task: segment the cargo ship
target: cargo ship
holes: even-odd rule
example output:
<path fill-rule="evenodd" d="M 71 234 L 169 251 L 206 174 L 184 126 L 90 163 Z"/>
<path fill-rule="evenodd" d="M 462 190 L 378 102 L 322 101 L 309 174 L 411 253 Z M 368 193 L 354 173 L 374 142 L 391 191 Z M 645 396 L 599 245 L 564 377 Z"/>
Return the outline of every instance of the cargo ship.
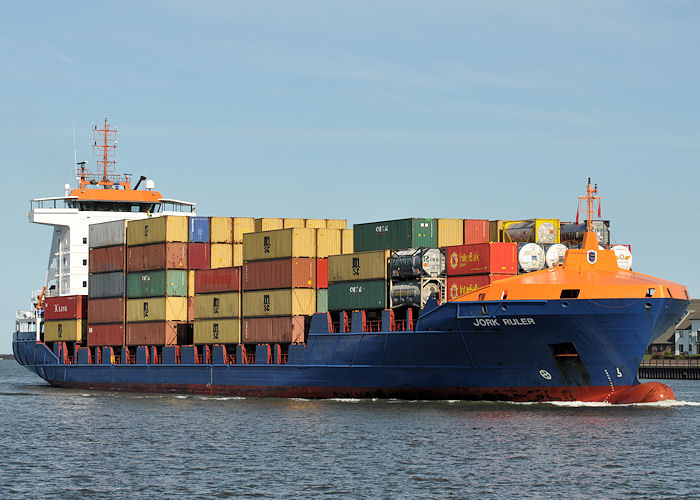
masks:
<path fill-rule="evenodd" d="M 106 121 L 101 128 L 94 127 L 101 175 L 88 172 L 84 163 L 78 165 L 78 186 L 61 197 L 32 199 L 29 221 L 54 226 L 46 286 L 34 294 L 31 312 L 18 312 L 12 350 L 17 361 L 54 386 L 85 389 L 262 397 L 450 399 L 459 400 L 653 402 L 674 398 L 673 390 L 657 382 L 639 383 L 636 370 L 649 343 L 681 317 L 690 301 L 685 286 L 625 269 L 629 252 L 615 252 L 601 239 L 609 229 L 593 220 L 599 190 L 588 181 L 586 194 L 578 199 L 587 221 L 569 225 L 574 245 L 562 245 L 560 220 L 494 221 L 471 219 L 407 219 L 346 226 L 346 221 L 329 219 L 276 219 L 196 216 L 194 203 L 164 198 L 145 177 L 132 188 L 130 178 L 111 174 L 114 132 Z"/>

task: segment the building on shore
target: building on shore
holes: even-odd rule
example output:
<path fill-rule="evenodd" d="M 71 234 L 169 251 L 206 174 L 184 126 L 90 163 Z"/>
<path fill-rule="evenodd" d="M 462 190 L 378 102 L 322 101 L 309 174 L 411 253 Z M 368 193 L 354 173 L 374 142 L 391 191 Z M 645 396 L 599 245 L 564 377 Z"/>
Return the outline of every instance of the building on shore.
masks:
<path fill-rule="evenodd" d="M 700 334 L 698 333 L 700 329 L 700 299 L 693 299 L 688 306 L 686 313 L 676 325 L 672 326 L 650 344 L 646 353 L 650 355 L 667 352 L 677 355 L 700 355 Z"/>

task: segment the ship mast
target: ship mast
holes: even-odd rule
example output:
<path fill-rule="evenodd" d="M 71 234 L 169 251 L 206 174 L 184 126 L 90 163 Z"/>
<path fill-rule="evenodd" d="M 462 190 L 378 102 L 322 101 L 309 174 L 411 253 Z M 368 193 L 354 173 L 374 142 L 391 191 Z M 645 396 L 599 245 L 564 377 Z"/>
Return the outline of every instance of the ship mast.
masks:
<path fill-rule="evenodd" d="M 111 128 L 105 116 L 103 127 L 99 128 L 93 124 L 93 152 L 97 157 L 98 172 L 102 171 L 102 179 L 96 183 L 106 188 L 110 188 L 115 183 L 110 179 L 115 178 L 115 171 L 116 163 L 115 156 L 117 144 L 116 136 L 117 132 L 117 128 Z"/>
<path fill-rule="evenodd" d="M 598 194 L 597 184 L 593 187 L 591 187 L 591 180 L 589 176 L 587 184 L 587 194 L 584 196 L 579 196 L 579 209 L 586 214 L 587 232 L 593 232 L 593 213 L 597 205 L 597 209 L 598 217 L 601 217 L 600 197 Z"/>

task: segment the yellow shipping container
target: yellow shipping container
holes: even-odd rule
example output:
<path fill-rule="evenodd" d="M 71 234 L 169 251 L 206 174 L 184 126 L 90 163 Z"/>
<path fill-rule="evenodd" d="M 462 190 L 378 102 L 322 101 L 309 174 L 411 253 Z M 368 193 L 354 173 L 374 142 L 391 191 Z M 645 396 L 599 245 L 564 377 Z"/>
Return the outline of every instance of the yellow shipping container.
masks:
<path fill-rule="evenodd" d="M 81 342 L 86 336 L 87 323 L 80 319 L 67 319 L 65 320 L 48 320 L 44 321 L 44 342 L 62 341 L 71 342 Z"/>
<path fill-rule="evenodd" d="M 216 243 L 211 245 L 211 253 L 210 257 L 211 267 L 213 269 L 228 267 L 233 267 L 233 245 L 231 244 Z"/>
<path fill-rule="evenodd" d="M 221 293 L 197 294 L 194 301 L 194 308 L 195 320 L 213 318 L 236 318 L 240 316 L 240 294 L 237 292 L 225 292 Z"/>
<path fill-rule="evenodd" d="M 326 228 L 326 220 L 324 219 L 306 219 L 305 222 L 305 227 L 308 228 L 313 228 L 317 229 L 322 228 Z"/>
<path fill-rule="evenodd" d="M 464 242 L 464 219 L 453 219 L 439 218 L 437 221 L 437 229 L 438 247 L 443 247 L 457 245 L 462 245 Z"/>
<path fill-rule="evenodd" d="M 127 323 L 132 322 L 161 321 L 187 321 L 187 297 L 151 297 L 147 298 L 128 299 L 127 304 L 126 319 Z"/>
<path fill-rule="evenodd" d="M 235 344 L 240 343 L 241 337 L 240 333 L 241 329 L 240 325 L 241 323 L 239 318 L 216 318 L 218 319 L 196 320 L 194 324 L 193 340 L 195 344 Z"/>
<path fill-rule="evenodd" d="M 254 220 L 254 224 L 255 232 L 258 232 L 274 230 L 283 229 L 283 219 L 279 218 L 258 218 Z"/>
<path fill-rule="evenodd" d="M 286 218 L 284 219 L 283 220 L 283 228 L 304 228 L 305 226 L 305 219 L 301 218 Z"/>
<path fill-rule="evenodd" d="M 490 220 L 489 223 L 489 242 L 503 242 L 503 224 L 507 221 L 499 220 Z"/>
<path fill-rule="evenodd" d="M 560 219 L 529 219 L 528 220 L 508 221 L 502 221 L 502 235 L 503 241 L 510 242 L 531 242 L 545 244 L 552 244 L 560 242 Z"/>
<path fill-rule="evenodd" d="M 210 217 L 210 243 L 233 243 L 233 219 L 230 217 Z"/>
<path fill-rule="evenodd" d="M 345 219 L 326 219 L 326 228 L 329 229 L 347 229 L 347 220 Z"/>
<path fill-rule="evenodd" d="M 188 217 L 184 216 L 160 216 L 158 217 L 151 217 L 144 219 L 128 221 L 127 226 L 127 245 L 132 246 L 166 242 L 188 242 Z"/>
<path fill-rule="evenodd" d="M 353 229 L 344 229 L 341 233 L 341 254 L 349 254 L 353 253 L 354 249 L 354 236 Z"/>
<path fill-rule="evenodd" d="M 341 229 L 317 229 L 316 238 L 316 258 L 324 258 L 330 255 L 336 255 L 341 253 Z"/>
<path fill-rule="evenodd" d="M 307 257 L 312 258 L 316 257 L 316 230 L 305 228 L 292 228 L 279 230 L 251 233 L 244 235 L 243 249 L 244 261 L 251 261 L 295 257 Z"/>
<path fill-rule="evenodd" d="M 265 290 L 243 292 L 242 309 L 243 317 L 285 316 L 312 315 L 315 313 L 316 305 L 316 290 L 312 289 L 298 289 L 293 289 Z"/>
<path fill-rule="evenodd" d="M 381 250 L 377 251 L 362 252 L 340 255 L 331 255 L 328 259 L 328 278 L 329 282 L 338 282 L 364 280 L 387 279 L 388 273 L 388 261 L 390 254 L 390 250 Z"/>
<path fill-rule="evenodd" d="M 188 270 L 188 282 L 187 297 L 194 297 L 195 293 L 194 291 L 195 289 L 195 272 L 194 270 L 190 270 L 189 272 Z"/>
<path fill-rule="evenodd" d="M 244 261 L 243 256 L 243 243 L 235 243 L 233 246 L 233 266 L 238 267 L 242 266 Z"/>
<path fill-rule="evenodd" d="M 243 239 L 243 235 L 247 233 L 251 233 L 255 231 L 255 219 L 251 217 L 233 217 L 233 243 L 242 243 Z"/>

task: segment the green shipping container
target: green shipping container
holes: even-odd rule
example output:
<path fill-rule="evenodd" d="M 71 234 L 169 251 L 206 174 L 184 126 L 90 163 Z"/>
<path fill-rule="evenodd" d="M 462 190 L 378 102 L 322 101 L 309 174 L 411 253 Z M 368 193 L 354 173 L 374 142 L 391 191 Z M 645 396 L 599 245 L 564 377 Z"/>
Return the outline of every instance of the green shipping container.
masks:
<path fill-rule="evenodd" d="M 353 240 L 354 246 L 354 252 L 360 252 L 376 250 L 387 250 L 426 247 L 437 247 L 437 225 L 435 219 L 415 218 L 359 224 L 353 226 L 354 234 Z"/>
<path fill-rule="evenodd" d="M 320 313 L 328 312 L 328 289 L 317 289 L 316 311 Z"/>
<path fill-rule="evenodd" d="M 387 302 L 387 282 L 384 280 L 369 280 L 365 281 L 359 281 L 336 283 L 330 283 L 328 290 L 328 310 L 331 311 L 343 310 L 347 311 L 361 309 L 385 309 Z"/>
<path fill-rule="evenodd" d="M 131 298 L 172 296 L 183 297 L 187 297 L 188 283 L 188 276 L 186 270 L 160 270 L 158 271 L 135 272 L 127 274 L 127 297 Z"/>

